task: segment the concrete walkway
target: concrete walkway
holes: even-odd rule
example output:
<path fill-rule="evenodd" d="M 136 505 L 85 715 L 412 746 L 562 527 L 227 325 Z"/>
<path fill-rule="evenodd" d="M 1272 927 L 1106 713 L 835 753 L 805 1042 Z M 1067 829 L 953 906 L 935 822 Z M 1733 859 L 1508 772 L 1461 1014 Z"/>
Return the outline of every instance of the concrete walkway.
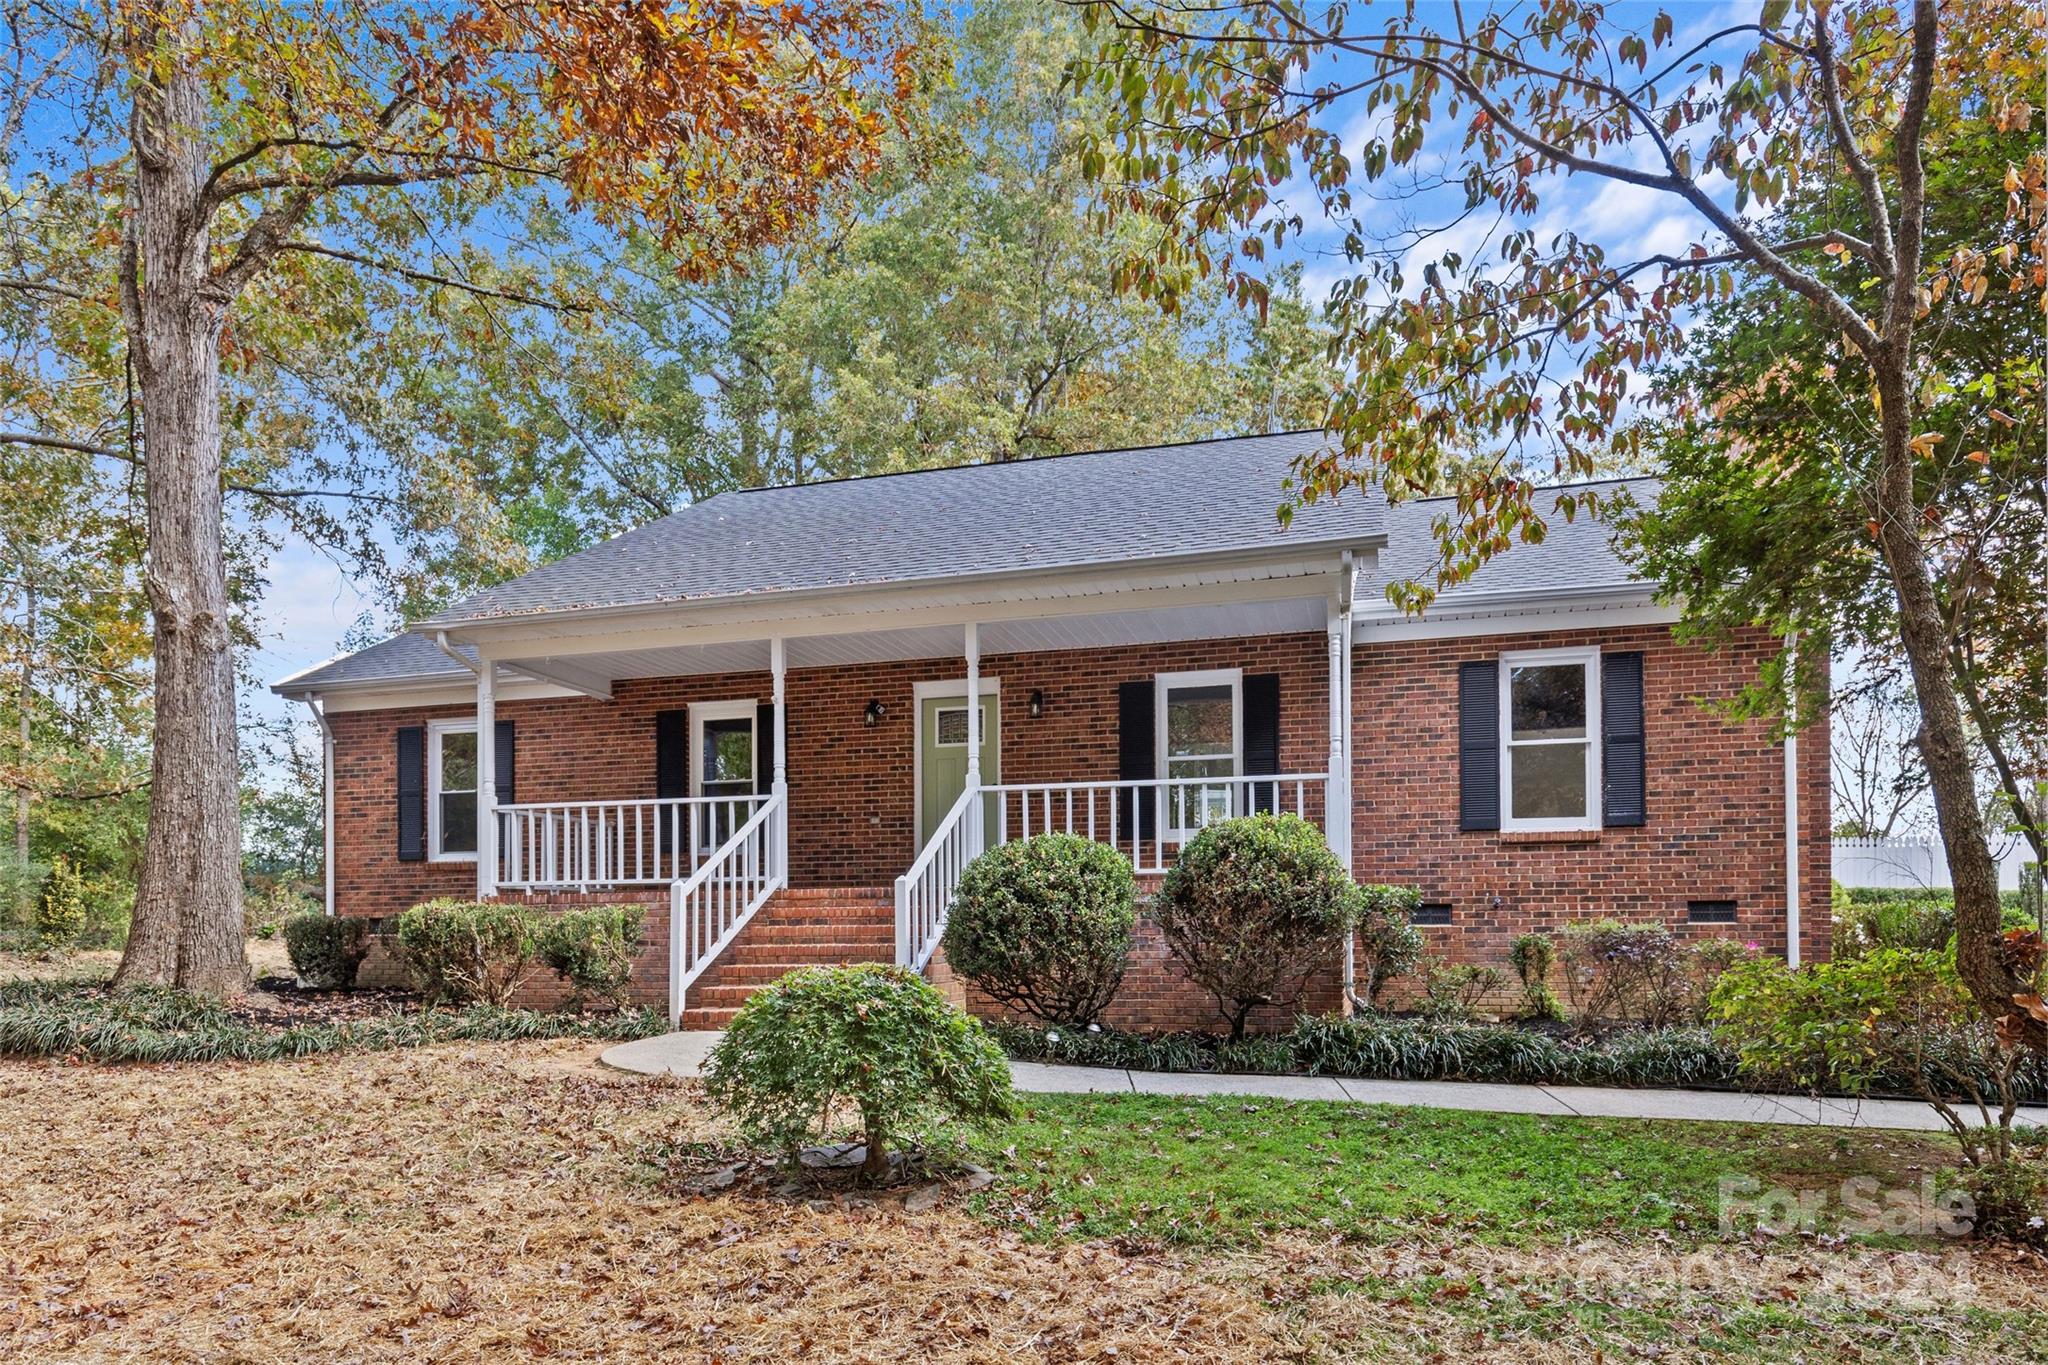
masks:
<path fill-rule="evenodd" d="M 1169 1073 L 1011 1062 L 1013 1085 L 1025 1092 L 1256 1096 L 1279 1099 L 1384 1104 L 1502 1113 L 1758 1123 L 1924 1131 L 1946 1131 L 1932 1107 L 1918 1101 L 1834 1099 L 1715 1091 L 1346 1079 L 1329 1077 Z M 720 1033 L 680 1032 L 615 1045 L 600 1055 L 604 1064 L 637 1074 L 696 1077 Z M 2020 1110 L 2018 1122 L 2048 1125 L 2048 1108 Z"/>

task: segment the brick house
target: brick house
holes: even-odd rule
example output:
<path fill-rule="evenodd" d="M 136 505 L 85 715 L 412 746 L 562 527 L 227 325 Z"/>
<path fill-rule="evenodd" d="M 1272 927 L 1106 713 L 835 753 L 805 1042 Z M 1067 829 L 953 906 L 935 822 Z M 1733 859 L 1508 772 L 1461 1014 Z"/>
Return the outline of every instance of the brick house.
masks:
<path fill-rule="evenodd" d="M 646 945 L 635 989 L 692 1027 L 720 1024 L 751 990 L 798 963 L 876 958 L 943 973 L 937 947 L 958 870 L 982 847 L 1054 828 L 1113 843 L 1154 879 L 1204 822 L 1249 810 L 1291 810 L 1316 823 L 1358 879 L 1418 886 L 1432 948 L 1455 959 L 1500 961 L 1515 933 L 1601 913 L 1667 921 L 1691 934 L 1736 934 L 1793 955 L 1825 952 L 1829 857 L 1825 729 L 1785 742 L 1714 712 L 1780 644 L 1761 633 L 1710 650 L 1673 639 L 1674 613 L 1628 572 L 1598 520 L 1558 523 L 1541 545 L 1515 547 L 1414 618 L 1392 609 L 1383 588 L 1428 570 L 1436 506 L 1350 493 L 1274 517 L 1292 461 L 1328 438 L 1294 433 L 725 493 L 455 604 L 399 636 L 284 679 L 274 689 L 313 708 L 325 732 L 329 913 L 385 917 L 439 895 L 646 904 Z M 1110 1020 L 1124 1025 L 1205 1027 L 1214 1015 L 1143 927 L 1132 970 Z M 1334 977 L 1308 1004 L 1340 1007 L 1345 983 Z M 1612 491 L 1654 496 L 1652 484 L 1622 481 Z"/>

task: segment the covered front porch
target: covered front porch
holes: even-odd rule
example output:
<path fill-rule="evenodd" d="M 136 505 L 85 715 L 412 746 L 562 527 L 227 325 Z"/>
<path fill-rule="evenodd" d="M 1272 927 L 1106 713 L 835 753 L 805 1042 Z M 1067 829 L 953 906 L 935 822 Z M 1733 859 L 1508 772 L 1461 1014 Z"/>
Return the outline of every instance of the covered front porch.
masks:
<path fill-rule="evenodd" d="M 874 888 L 893 902 L 893 959 L 920 971 L 932 960 L 961 871 L 984 848 L 1051 830 L 1115 845 L 1145 878 L 1161 875 L 1200 827 L 1247 811 L 1291 811 L 1319 825 L 1341 857 L 1349 844 L 1347 744 L 1349 557 L 1191 584 L 1150 585 L 1002 603 L 902 606 L 711 622 L 684 612 L 605 631 L 577 623 L 498 622 L 440 642 L 475 672 L 475 869 L 479 896 L 666 889 L 671 1009 L 776 893 L 793 888 Z"/>

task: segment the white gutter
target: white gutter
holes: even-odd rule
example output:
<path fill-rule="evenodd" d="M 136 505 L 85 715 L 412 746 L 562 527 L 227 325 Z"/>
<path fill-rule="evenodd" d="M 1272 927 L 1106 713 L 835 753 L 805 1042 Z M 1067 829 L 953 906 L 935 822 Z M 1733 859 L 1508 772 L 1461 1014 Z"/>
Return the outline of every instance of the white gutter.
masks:
<path fill-rule="evenodd" d="M 432 642 L 439 651 L 460 665 L 473 676 L 481 676 L 482 669 L 478 663 L 473 662 L 450 645 L 446 630 L 438 630 L 430 637 Z"/>
<path fill-rule="evenodd" d="M 336 912 L 335 894 L 334 743 L 331 727 L 325 715 L 322 699 L 318 693 L 309 693 L 302 699 L 312 713 L 322 737 L 322 799 L 324 911 L 331 918 Z"/>
<path fill-rule="evenodd" d="M 1791 725 L 1797 703 L 1796 680 L 1796 652 L 1799 632 L 1793 630 L 1787 634 L 1785 643 L 1787 726 L 1783 747 L 1784 766 L 1786 905 L 1786 962 L 1795 969 L 1801 963 L 1800 828 L 1798 793 L 1798 737 Z"/>

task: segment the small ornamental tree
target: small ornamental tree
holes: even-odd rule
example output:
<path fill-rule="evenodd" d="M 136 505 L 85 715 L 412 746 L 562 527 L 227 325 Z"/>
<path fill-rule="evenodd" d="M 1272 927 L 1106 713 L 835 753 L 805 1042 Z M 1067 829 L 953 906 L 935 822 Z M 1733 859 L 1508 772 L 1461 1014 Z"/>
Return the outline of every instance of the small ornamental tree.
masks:
<path fill-rule="evenodd" d="M 1171 952 L 1192 980 L 1215 997 L 1234 1039 L 1242 1038 L 1249 1013 L 1258 1006 L 1291 1007 L 1317 972 L 1335 968 L 1361 905 L 1357 890 L 1313 823 L 1291 814 L 1262 814 L 1211 824 L 1186 845 L 1154 902 L 1155 916 Z"/>
<path fill-rule="evenodd" d="M 1414 888 L 1371 884 L 1357 887 L 1355 970 L 1359 1003 L 1377 1009 L 1379 995 L 1390 979 L 1413 973 L 1423 960 L 1424 939 L 1410 919 L 1420 901 L 1419 893 Z"/>
<path fill-rule="evenodd" d="M 1081 1026 L 1096 1021 L 1121 984 L 1131 941 L 1137 887 L 1130 861 L 1112 847 L 1073 834 L 1049 833 L 1000 845 L 976 857 L 963 872 L 944 937 L 944 949 L 950 966 L 991 998 L 1051 1023 Z"/>
<path fill-rule="evenodd" d="M 794 1158 L 807 1142 L 827 1136 L 832 1110 L 849 1104 L 859 1112 L 866 1145 L 863 1179 L 874 1183 L 888 1178 L 892 1144 L 929 1142 L 951 1123 L 977 1127 L 1011 1113 L 1010 1073 L 1000 1050 L 978 1023 L 951 1004 L 921 976 L 894 966 L 862 964 L 797 970 L 747 1000 L 709 1057 L 705 1073 L 706 1093 L 733 1117 L 744 1137 Z"/>

